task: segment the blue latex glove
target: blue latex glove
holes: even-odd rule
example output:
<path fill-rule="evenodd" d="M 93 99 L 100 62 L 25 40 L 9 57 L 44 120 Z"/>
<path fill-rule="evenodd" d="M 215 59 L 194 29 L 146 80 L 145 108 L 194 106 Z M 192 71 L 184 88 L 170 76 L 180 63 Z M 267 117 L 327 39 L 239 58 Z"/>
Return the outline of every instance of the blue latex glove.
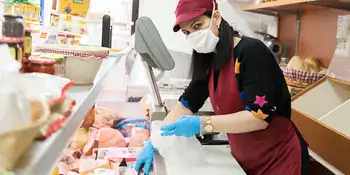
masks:
<path fill-rule="evenodd" d="M 170 136 L 174 135 L 178 136 L 191 137 L 195 136 L 195 135 L 200 133 L 200 116 L 186 115 L 184 116 L 183 116 L 175 122 L 164 126 L 160 129 L 164 132 L 160 135 L 165 136 Z"/>
<path fill-rule="evenodd" d="M 138 171 L 144 163 L 143 170 L 144 168 L 144 173 L 145 175 L 149 175 L 150 173 L 151 167 L 153 162 L 155 151 L 155 149 L 152 144 L 150 139 L 149 139 L 144 146 L 141 152 L 137 155 L 136 160 L 135 170 Z"/>

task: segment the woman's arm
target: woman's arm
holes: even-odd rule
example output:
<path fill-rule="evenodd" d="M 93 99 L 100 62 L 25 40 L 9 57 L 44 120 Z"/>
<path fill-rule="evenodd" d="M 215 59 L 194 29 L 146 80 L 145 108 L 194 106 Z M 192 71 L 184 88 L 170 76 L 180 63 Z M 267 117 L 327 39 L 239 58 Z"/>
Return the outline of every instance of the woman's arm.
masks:
<path fill-rule="evenodd" d="M 170 123 L 174 122 L 182 116 L 185 115 L 191 115 L 197 112 L 204 104 L 209 95 L 208 88 L 208 79 L 203 79 L 205 80 L 192 80 L 189 85 L 186 89 L 183 94 L 179 99 L 179 101 L 175 106 L 169 113 L 165 119 L 164 120 L 165 123 Z"/>
<path fill-rule="evenodd" d="M 242 111 L 236 113 L 225 115 L 219 115 L 213 116 L 211 117 L 212 123 L 214 127 L 214 132 L 233 133 L 243 133 L 261 130 L 263 130 L 267 128 L 268 124 L 267 122 L 261 119 L 254 116 L 251 112 L 247 111 Z"/>
<path fill-rule="evenodd" d="M 193 114 L 191 110 L 187 108 L 179 101 L 171 110 L 168 114 L 164 120 L 164 123 L 167 124 L 174 122 L 182 116 L 185 115 L 191 115 Z"/>

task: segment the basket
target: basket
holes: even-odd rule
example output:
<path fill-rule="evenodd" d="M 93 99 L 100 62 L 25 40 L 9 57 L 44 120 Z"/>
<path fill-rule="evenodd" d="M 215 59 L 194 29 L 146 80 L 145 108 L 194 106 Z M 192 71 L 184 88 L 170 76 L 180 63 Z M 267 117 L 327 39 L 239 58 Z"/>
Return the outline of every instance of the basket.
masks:
<path fill-rule="evenodd" d="M 44 125 L 49 117 L 50 113 L 49 107 L 45 105 L 43 105 L 44 107 L 43 114 L 38 121 L 35 122 L 31 125 L 25 128 L 20 129 L 5 133 L 0 133 L 0 166 L 1 166 L 6 170 L 12 170 L 15 168 L 16 164 L 19 160 L 29 149 L 32 145 L 35 139 L 40 133 L 40 127 Z"/>
<path fill-rule="evenodd" d="M 301 89 L 305 88 L 311 85 L 312 84 L 325 76 L 324 74 L 315 73 L 311 73 L 293 69 L 282 68 L 283 73 L 286 81 L 287 85 Z"/>
<path fill-rule="evenodd" d="M 66 56 L 66 64 L 64 77 L 71 79 L 75 84 L 79 85 L 92 84 L 104 58 L 105 60 L 108 56 L 109 49 L 107 48 L 96 47 L 84 46 L 72 46 L 62 45 L 48 44 L 46 45 L 37 46 L 35 50 L 36 52 L 43 53 L 60 54 Z"/>

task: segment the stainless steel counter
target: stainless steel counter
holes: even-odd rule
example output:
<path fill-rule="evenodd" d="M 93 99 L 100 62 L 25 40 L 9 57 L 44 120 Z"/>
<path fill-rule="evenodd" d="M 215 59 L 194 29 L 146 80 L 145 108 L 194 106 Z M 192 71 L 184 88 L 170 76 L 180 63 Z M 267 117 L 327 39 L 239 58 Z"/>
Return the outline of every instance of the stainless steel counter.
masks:
<path fill-rule="evenodd" d="M 235 159 L 231 155 L 229 147 L 227 145 L 223 146 L 203 146 L 205 150 L 207 156 L 207 160 L 208 164 L 207 165 L 192 167 L 194 168 L 186 168 L 186 170 L 193 169 L 188 175 L 202 175 L 211 174 L 215 173 L 215 174 L 219 173 L 223 175 L 246 175 L 246 174 Z M 172 168 L 172 170 L 179 171 L 179 173 L 175 172 L 168 172 L 165 162 L 162 156 L 157 153 L 155 157 L 154 166 L 153 164 L 154 175 L 171 175 L 176 174 L 187 175 L 182 172 L 181 167 L 177 168 Z"/>

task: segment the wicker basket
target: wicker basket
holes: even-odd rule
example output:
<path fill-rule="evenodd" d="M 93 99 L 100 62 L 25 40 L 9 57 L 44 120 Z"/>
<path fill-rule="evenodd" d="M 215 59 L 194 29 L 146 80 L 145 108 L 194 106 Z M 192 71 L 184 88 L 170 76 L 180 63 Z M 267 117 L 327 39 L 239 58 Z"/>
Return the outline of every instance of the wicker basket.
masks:
<path fill-rule="evenodd" d="M 108 57 L 109 48 L 105 48 L 88 46 L 70 46 L 62 45 L 48 44 L 46 45 L 42 45 L 35 47 L 35 51 L 40 53 L 44 53 L 59 54 L 67 56 L 66 60 L 64 77 L 71 79 L 75 84 L 84 85 L 93 83 L 96 75 L 97 74 L 104 59 Z"/>
<path fill-rule="evenodd" d="M 44 125 L 48 118 L 50 114 L 49 106 L 43 105 L 44 106 L 44 110 L 43 115 L 40 117 L 41 118 L 31 125 L 25 128 L 20 129 L 5 133 L 0 133 L 0 166 L 1 166 L 7 170 L 12 170 L 15 168 L 16 164 L 23 154 L 30 148 L 33 143 L 35 139 L 40 133 L 40 127 Z"/>
<path fill-rule="evenodd" d="M 294 87 L 301 89 L 305 88 L 309 86 L 320 79 L 325 76 L 325 75 L 317 73 L 311 73 L 298 70 L 282 68 L 283 73 L 285 77 L 286 82 L 289 86 Z"/>

